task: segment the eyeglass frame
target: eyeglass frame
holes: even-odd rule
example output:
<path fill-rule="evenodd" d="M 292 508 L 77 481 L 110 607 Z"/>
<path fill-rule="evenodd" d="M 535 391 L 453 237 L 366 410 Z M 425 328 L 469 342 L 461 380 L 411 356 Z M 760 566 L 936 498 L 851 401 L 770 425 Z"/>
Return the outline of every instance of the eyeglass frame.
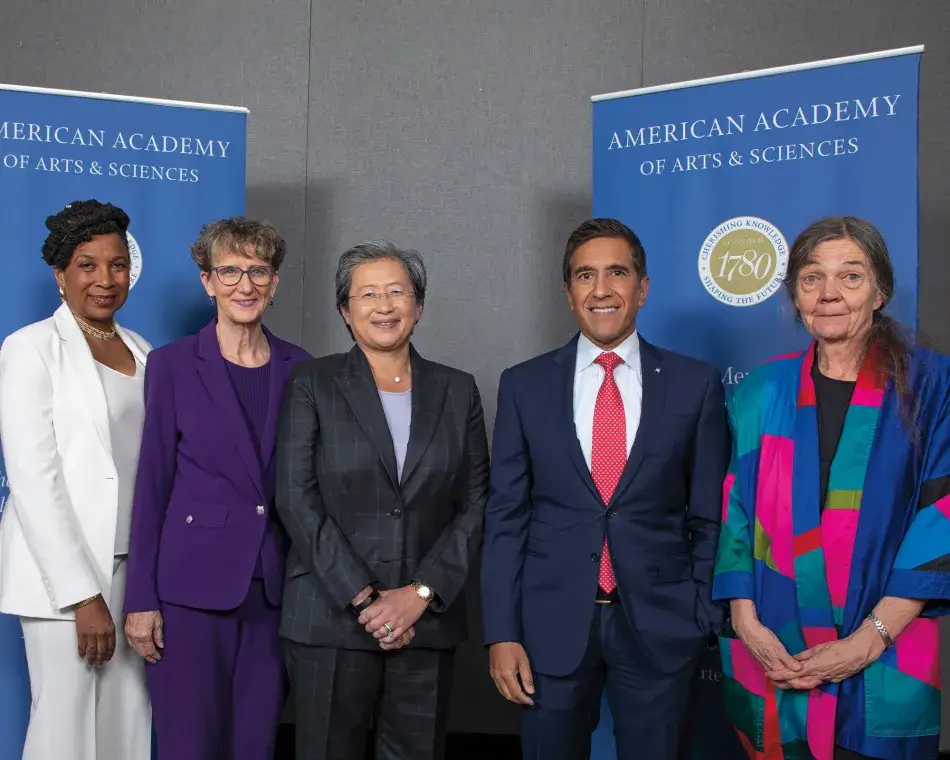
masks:
<path fill-rule="evenodd" d="M 370 306 L 370 300 L 362 300 L 370 297 L 373 301 L 374 305 L 381 303 L 383 296 L 387 297 L 392 305 L 402 304 L 410 298 L 415 298 L 415 292 L 411 291 L 403 292 L 396 296 L 392 296 L 390 291 L 383 291 L 377 294 L 369 293 L 365 293 L 361 295 L 352 296 L 348 296 L 348 301 L 356 300 Z"/>
<path fill-rule="evenodd" d="M 221 284 L 227 287 L 237 287 L 246 274 L 251 284 L 258 287 L 266 287 L 272 284 L 277 271 L 274 267 L 267 265 L 254 265 L 248 269 L 244 269 L 235 265 L 224 265 L 216 267 L 211 267 L 210 272 L 214 273 Z M 236 281 L 232 283 L 228 283 L 224 281 L 220 272 L 221 269 L 234 269 L 240 271 L 240 275 Z M 254 269 L 262 269 L 267 270 L 269 274 L 269 280 L 265 283 L 258 283 L 253 280 L 250 273 Z"/>

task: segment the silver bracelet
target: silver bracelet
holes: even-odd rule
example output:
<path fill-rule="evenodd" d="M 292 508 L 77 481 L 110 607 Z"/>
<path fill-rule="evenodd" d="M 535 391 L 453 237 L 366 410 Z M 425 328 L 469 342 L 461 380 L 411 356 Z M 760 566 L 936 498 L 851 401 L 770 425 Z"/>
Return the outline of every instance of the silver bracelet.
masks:
<path fill-rule="evenodd" d="M 888 631 L 880 619 L 872 612 L 866 617 L 875 627 L 883 640 L 885 644 L 885 648 L 890 648 L 894 643 Z"/>

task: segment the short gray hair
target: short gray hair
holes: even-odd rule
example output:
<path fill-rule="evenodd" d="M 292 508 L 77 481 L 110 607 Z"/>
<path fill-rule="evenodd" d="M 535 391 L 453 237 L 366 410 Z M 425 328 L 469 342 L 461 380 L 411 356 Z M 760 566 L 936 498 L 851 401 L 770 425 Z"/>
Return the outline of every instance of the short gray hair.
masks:
<path fill-rule="evenodd" d="M 214 254 L 223 251 L 251 258 L 257 258 L 268 263 L 275 271 L 279 270 L 286 253 L 286 244 L 272 223 L 265 221 L 258 221 L 241 217 L 234 217 L 211 222 L 203 226 L 197 239 L 190 249 L 192 257 L 202 271 L 208 272 L 212 270 Z"/>
<path fill-rule="evenodd" d="M 340 256 L 335 278 L 336 297 L 338 310 L 348 309 L 354 269 L 361 264 L 384 259 L 390 259 L 399 262 L 406 270 L 416 302 L 420 306 L 424 304 L 427 282 L 427 272 L 421 255 L 415 250 L 398 248 L 392 243 L 385 241 L 371 241 L 354 246 L 347 250 Z"/>

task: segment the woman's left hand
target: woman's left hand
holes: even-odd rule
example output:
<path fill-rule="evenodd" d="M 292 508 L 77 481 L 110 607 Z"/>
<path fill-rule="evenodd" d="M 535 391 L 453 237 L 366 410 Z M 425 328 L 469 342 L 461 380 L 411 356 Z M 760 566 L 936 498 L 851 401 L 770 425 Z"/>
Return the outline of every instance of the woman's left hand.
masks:
<path fill-rule="evenodd" d="M 838 683 L 861 671 L 877 658 L 872 647 L 872 642 L 859 632 L 854 635 L 838 641 L 821 644 L 796 655 L 796 659 L 803 664 L 802 670 L 797 672 L 787 670 L 771 671 L 766 674 L 781 688 L 804 689 L 816 688 L 820 683 Z"/>
<path fill-rule="evenodd" d="M 415 624 L 425 611 L 427 603 L 419 597 L 411 586 L 390 590 L 379 590 L 380 598 L 360 614 L 359 623 L 365 625 L 365 630 L 379 640 L 390 642 L 395 642 Z"/>
<path fill-rule="evenodd" d="M 384 638 L 379 643 L 380 649 L 387 651 L 391 651 L 401 649 L 407 646 L 411 642 L 415 635 L 415 631 L 414 627 L 410 627 L 409 630 L 396 640 L 391 642 Z"/>

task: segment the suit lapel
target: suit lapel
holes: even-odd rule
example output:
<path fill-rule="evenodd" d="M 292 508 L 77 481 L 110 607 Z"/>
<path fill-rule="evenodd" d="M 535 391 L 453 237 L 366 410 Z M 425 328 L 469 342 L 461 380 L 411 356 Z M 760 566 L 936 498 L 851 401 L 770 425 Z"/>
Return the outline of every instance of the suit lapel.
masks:
<path fill-rule="evenodd" d="M 116 322 L 115 328 L 119 336 L 129 349 L 136 361 L 144 367 L 146 364 L 147 356 L 146 352 L 132 336 Z"/>
<path fill-rule="evenodd" d="M 663 412 L 667 390 L 667 382 L 663 372 L 662 354 L 652 345 L 639 338 L 642 385 L 641 416 L 636 435 L 624 469 L 610 501 L 613 505 L 633 481 L 642 463 L 647 439 L 651 435 L 655 435 L 662 428 Z"/>
<path fill-rule="evenodd" d="M 212 400 L 216 413 L 213 417 L 224 426 L 228 434 L 228 438 L 234 442 L 244 466 L 261 496 L 265 497 L 261 474 L 261 462 L 242 407 L 233 386 L 217 341 L 215 324 L 214 320 L 202 330 L 198 337 L 198 349 L 199 353 L 198 372 Z"/>
<path fill-rule="evenodd" d="M 435 372 L 429 363 L 411 347 L 412 379 L 412 403 L 410 435 L 400 484 L 405 484 L 427 449 L 437 428 L 445 398 L 446 384 L 443 377 Z"/>
<path fill-rule="evenodd" d="M 335 377 L 335 381 L 340 389 L 353 415 L 375 449 L 394 488 L 399 489 L 395 452 L 391 435 L 371 370 L 363 352 L 355 345 L 348 354 L 343 370 Z"/>
<path fill-rule="evenodd" d="M 574 419 L 574 384 L 576 376 L 577 337 L 556 353 L 554 360 L 556 366 L 553 374 L 552 393 L 555 411 L 554 420 L 558 433 L 555 439 L 564 441 L 571 461 L 581 479 L 597 500 L 601 501 L 600 495 L 594 483 L 578 439 Z"/>
<path fill-rule="evenodd" d="M 286 349 L 286 345 L 277 339 L 264 327 L 271 349 L 271 364 L 269 380 L 269 387 L 268 406 L 261 447 L 261 457 L 262 463 L 265 467 L 270 464 L 274 450 L 278 420 L 286 383 L 293 366 L 292 356 Z"/>
<path fill-rule="evenodd" d="M 107 454 L 112 457 L 112 451 L 107 402 L 104 389 L 91 351 L 83 334 L 67 306 L 63 303 L 53 315 L 60 337 L 63 342 L 64 352 L 80 383 L 95 427 Z"/>

